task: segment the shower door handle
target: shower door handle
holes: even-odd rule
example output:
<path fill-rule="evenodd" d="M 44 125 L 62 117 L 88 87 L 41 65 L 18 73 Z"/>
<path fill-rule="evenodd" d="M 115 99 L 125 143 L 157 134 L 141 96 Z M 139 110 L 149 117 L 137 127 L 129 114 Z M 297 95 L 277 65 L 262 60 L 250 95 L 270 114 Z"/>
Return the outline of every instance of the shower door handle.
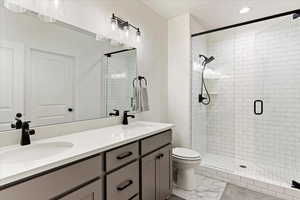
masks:
<path fill-rule="evenodd" d="M 263 113 L 263 101 L 261 100 L 255 100 L 254 103 L 254 114 L 257 115 L 262 115 Z"/>

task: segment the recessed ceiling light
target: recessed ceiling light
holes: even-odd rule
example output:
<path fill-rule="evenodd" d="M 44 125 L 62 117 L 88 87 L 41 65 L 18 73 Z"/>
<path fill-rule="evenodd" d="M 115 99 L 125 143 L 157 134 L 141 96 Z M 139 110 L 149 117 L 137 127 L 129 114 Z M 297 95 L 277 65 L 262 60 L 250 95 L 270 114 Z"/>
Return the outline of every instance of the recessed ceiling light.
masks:
<path fill-rule="evenodd" d="M 244 7 L 240 10 L 240 14 L 244 14 L 249 12 L 251 9 L 248 7 Z"/>

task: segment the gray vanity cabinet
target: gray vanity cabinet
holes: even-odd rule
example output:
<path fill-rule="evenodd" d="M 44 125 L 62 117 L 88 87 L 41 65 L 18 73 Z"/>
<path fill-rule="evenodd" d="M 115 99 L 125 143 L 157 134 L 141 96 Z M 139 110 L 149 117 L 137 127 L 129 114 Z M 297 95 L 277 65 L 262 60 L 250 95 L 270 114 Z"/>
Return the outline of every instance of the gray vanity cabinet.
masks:
<path fill-rule="evenodd" d="M 171 130 L 166 132 L 149 138 L 141 142 L 142 146 L 141 145 L 142 150 L 145 154 L 141 160 L 141 188 L 142 200 L 163 200 L 168 199 L 171 193 L 172 187 L 171 173 L 172 173 L 171 145 Z M 154 147 L 156 150 L 152 151 Z"/>
<path fill-rule="evenodd" d="M 0 199 L 7 200 L 40 200 L 73 199 L 81 199 L 87 200 L 94 199 L 91 197 L 98 197 L 96 190 L 103 192 L 102 186 L 103 166 L 103 159 L 102 155 L 97 155 L 92 157 L 91 157 L 66 166 L 63 166 L 36 176 L 28 180 L 21 181 L 13 186 L 7 188 L 0 191 Z M 98 200 L 102 198 L 94 198 Z"/>
<path fill-rule="evenodd" d="M 112 149 L 100 154 L 94 155 L 72 163 L 70 163 L 16 182 L 8 186 L 0 187 L 0 200 L 50 200 L 145 200 L 165 200 L 170 196 L 172 188 L 172 177 L 171 140 L 172 132 L 169 130 L 144 139 L 141 139 L 125 145 Z"/>
<path fill-rule="evenodd" d="M 159 165 L 157 169 L 159 183 L 158 181 L 158 187 L 157 191 L 159 191 L 159 200 L 163 200 L 167 199 L 170 195 L 172 191 L 172 179 L 171 181 L 172 174 L 172 164 L 171 153 L 172 149 L 170 144 L 159 151 L 161 156 L 159 159 Z"/>
<path fill-rule="evenodd" d="M 98 180 L 85 186 L 59 199 L 62 200 L 104 200 L 103 196 L 102 181 Z"/>
<path fill-rule="evenodd" d="M 171 145 L 169 145 L 144 157 L 141 162 L 142 164 L 141 172 L 142 180 L 141 187 L 142 185 L 142 200 L 165 200 L 170 196 L 171 192 L 171 161 L 170 157 Z"/>

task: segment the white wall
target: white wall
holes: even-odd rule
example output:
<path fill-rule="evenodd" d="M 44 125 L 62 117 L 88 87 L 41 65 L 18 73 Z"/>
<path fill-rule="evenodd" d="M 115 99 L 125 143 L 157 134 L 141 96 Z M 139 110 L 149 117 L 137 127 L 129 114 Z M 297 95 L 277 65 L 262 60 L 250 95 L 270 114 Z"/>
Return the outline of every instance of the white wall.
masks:
<path fill-rule="evenodd" d="M 198 96 L 201 92 L 201 68 L 199 58 L 199 54 L 207 55 L 207 41 L 205 36 L 201 37 L 193 37 L 191 40 L 192 56 L 191 54 L 192 60 L 192 81 L 191 98 L 192 96 L 191 103 L 191 115 L 192 125 L 191 123 L 192 129 L 192 148 L 197 151 L 202 155 L 205 155 L 207 151 L 207 106 L 200 104 L 198 100 Z M 194 33 L 198 33 L 205 30 L 195 19 L 194 17 L 191 17 L 191 31 L 194 35 Z"/>
<path fill-rule="evenodd" d="M 168 23 L 168 118 L 170 123 L 176 124 L 176 128 L 174 130 L 174 145 L 177 146 L 191 147 L 191 116 L 190 111 L 191 97 L 190 93 L 191 89 L 191 56 L 191 49 L 190 34 L 191 36 L 190 27 L 190 14 L 185 14 L 169 20 Z"/>
<path fill-rule="evenodd" d="M 158 15 L 138 0 L 117 0 L 111 1 L 101 0 L 97 1 L 91 0 L 89 1 L 71 0 L 67 2 L 74 6 L 69 6 L 64 9 L 64 14 L 60 19 L 68 23 L 87 29 L 96 33 L 102 32 L 111 27 L 102 23 L 109 21 L 110 17 L 113 12 L 123 18 L 128 20 L 136 26 L 141 28 L 142 34 L 142 39 L 141 43 L 137 45 L 138 51 L 138 67 L 139 73 L 147 77 L 149 84 L 149 97 L 150 111 L 140 114 L 141 119 L 152 121 L 167 122 L 167 62 L 168 64 L 167 55 L 167 30 L 168 26 L 167 21 Z M 39 130 L 33 138 L 37 138 L 43 135 L 45 137 L 52 136 L 49 130 L 61 128 L 56 131 L 58 135 L 69 131 L 65 131 L 62 124 L 59 126 L 51 126 L 38 129 Z M 0 145 L 6 144 L 17 143 L 18 141 L 19 131 L 10 131 L 0 136 L 5 135 L 5 140 L 0 139 Z M 100 127 L 118 123 L 120 122 L 114 118 L 110 119 L 96 120 L 97 124 L 92 119 L 90 128 Z M 68 130 L 76 131 L 80 130 L 76 124 L 81 124 L 76 122 L 73 126 L 69 124 L 70 128 Z M 34 8 L 33 1 L 28 0 L 26 3 Z M 85 128 L 89 128 L 88 122 L 81 122 L 85 124 Z M 49 134 L 44 133 L 44 131 L 48 132 Z M 13 134 L 13 138 L 9 136 Z"/>

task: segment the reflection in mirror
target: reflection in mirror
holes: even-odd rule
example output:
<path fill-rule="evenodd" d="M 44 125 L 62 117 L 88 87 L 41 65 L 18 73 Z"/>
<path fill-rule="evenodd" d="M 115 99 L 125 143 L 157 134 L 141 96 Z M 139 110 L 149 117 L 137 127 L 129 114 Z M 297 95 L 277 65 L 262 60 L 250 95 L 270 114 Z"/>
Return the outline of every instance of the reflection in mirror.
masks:
<path fill-rule="evenodd" d="M 33 12 L 19 13 L 12 12 L 0 6 L 0 127 L 0 131 L 11 129 L 11 124 L 17 112 L 23 114 L 22 120 L 32 120 L 31 126 L 37 126 L 108 117 L 112 109 L 131 110 L 132 94 L 131 82 L 136 76 L 136 50 L 122 52 L 108 57 L 103 54 L 128 49 L 122 45 L 112 45 L 110 40 L 96 41 L 96 34 L 75 27 L 61 22 L 49 23 L 42 21 Z"/>
<path fill-rule="evenodd" d="M 137 72 L 136 71 L 136 50 L 137 49 L 133 48 L 123 50 L 111 52 L 106 54 L 107 69 L 106 73 L 107 75 L 107 79 L 106 85 L 107 90 L 106 97 L 107 103 L 106 105 L 108 114 L 116 110 L 126 111 L 125 110 L 131 111 L 133 108 L 134 99 L 133 98 L 133 88 L 132 84 L 133 80 L 136 76 Z"/>

